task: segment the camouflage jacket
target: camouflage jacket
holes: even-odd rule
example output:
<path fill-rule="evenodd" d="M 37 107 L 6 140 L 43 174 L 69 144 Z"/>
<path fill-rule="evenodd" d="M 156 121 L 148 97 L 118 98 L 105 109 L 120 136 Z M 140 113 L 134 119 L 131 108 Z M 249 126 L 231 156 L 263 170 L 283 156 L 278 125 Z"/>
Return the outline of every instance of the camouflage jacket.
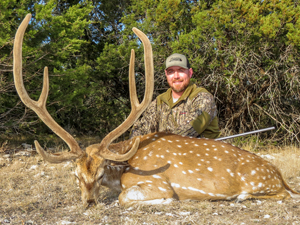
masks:
<path fill-rule="evenodd" d="M 220 134 L 218 125 L 217 110 L 215 102 L 212 95 L 206 89 L 197 87 L 196 85 L 190 85 L 179 99 L 173 104 L 172 91 L 170 88 L 164 93 L 158 96 L 149 106 L 142 116 L 133 126 L 131 133 L 131 137 L 148 134 L 153 132 L 166 131 L 186 136 L 198 137 L 217 138 Z"/>

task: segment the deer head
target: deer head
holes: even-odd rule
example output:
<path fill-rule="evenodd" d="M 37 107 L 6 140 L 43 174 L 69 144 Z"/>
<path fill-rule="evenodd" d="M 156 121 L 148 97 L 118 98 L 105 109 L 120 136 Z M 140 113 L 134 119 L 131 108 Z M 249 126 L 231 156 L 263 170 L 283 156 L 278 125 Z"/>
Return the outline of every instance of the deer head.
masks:
<path fill-rule="evenodd" d="M 59 163 L 67 161 L 76 160 L 77 167 L 75 174 L 78 179 L 82 193 L 82 200 L 84 204 L 93 201 L 97 198 L 98 189 L 103 177 L 105 167 L 111 162 L 123 162 L 129 159 L 134 155 L 138 148 L 140 140 L 139 136 L 125 143 L 127 145 L 111 145 L 119 151 L 109 149 L 109 145 L 117 138 L 125 132 L 137 119 L 147 107 L 150 103 L 152 99 L 154 84 L 153 58 L 151 45 L 149 40 L 145 34 L 136 28 L 133 28 L 133 32 L 140 38 L 144 46 L 145 75 L 146 79 L 145 95 L 142 103 L 139 103 L 136 92 L 134 67 L 135 55 L 134 50 L 131 50 L 131 54 L 129 70 L 129 79 L 131 106 L 131 112 L 127 119 L 118 127 L 107 135 L 100 144 L 88 146 L 85 151 L 81 149 L 75 139 L 58 124 L 55 121 L 45 108 L 49 90 L 49 85 L 48 68 L 45 66 L 44 73 L 43 88 L 38 101 L 32 100 L 29 96 L 23 84 L 22 69 L 22 44 L 25 31 L 31 18 L 29 13 L 22 22 L 17 31 L 15 37 L 13 53 L 14 58 L 13 69 L 15 87 L 20 98 L 25 105 L 34 111 L 45 124 L 68 145 L 70 151 L 54 154 L 47 153 L 36 140 L 34 143 L 38 153 L 47 161 L 51 163 Z"/>

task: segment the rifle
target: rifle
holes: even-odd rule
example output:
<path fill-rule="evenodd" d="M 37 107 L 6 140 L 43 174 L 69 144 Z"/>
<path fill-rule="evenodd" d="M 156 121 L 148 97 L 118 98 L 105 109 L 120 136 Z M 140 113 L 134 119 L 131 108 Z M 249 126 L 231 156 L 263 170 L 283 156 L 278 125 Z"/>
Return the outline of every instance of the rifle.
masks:
<path fill-rule="evenodd" d="M 252 134 L 253 134 L 257 133 L 271 130 L 275 129 L 275 127 L 268 127 L 270 128 L 266 128 L 253 131 L 243 133 L 230 136 L 218 138 L 214 140 L 223 140 L 233 138 L 247 135 Z"/>

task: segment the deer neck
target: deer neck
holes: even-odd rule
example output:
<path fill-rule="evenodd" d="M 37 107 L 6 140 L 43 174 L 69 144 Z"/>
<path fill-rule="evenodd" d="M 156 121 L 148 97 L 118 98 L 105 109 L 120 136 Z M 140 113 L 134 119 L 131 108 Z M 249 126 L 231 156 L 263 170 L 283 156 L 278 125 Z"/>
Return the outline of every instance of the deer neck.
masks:
<path fill-rule="evenodd" d="M 129 167 L 129 163 L 128 165 L 127 162 L 118 162 L 108 161 L 108 166 L 107 164 L 104 168 L 104 175 L 102 180 L 101 185 L 108 187 L 116 191 L 121 191 L 121 184 L 120 180 L 122 175 L 126 169 L 127 168 Z"/>

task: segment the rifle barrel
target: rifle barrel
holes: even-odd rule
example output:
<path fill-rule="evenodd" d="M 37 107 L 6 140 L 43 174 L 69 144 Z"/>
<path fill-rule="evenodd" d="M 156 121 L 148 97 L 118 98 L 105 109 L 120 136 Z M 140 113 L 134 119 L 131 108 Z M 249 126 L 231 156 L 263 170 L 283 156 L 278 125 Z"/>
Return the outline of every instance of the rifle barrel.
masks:
<path fill-rule="evenodd" d="M 223 140 L 233 138 L 247 135 L 252 134 L 253 134 L 257 133 L 271 130 L 275 129 L 275 127 L 268 127 L 270 128 L 266 128 L 253 131 L 243 133 L 230 136 L 218 138 L 214 140 Z"/>

